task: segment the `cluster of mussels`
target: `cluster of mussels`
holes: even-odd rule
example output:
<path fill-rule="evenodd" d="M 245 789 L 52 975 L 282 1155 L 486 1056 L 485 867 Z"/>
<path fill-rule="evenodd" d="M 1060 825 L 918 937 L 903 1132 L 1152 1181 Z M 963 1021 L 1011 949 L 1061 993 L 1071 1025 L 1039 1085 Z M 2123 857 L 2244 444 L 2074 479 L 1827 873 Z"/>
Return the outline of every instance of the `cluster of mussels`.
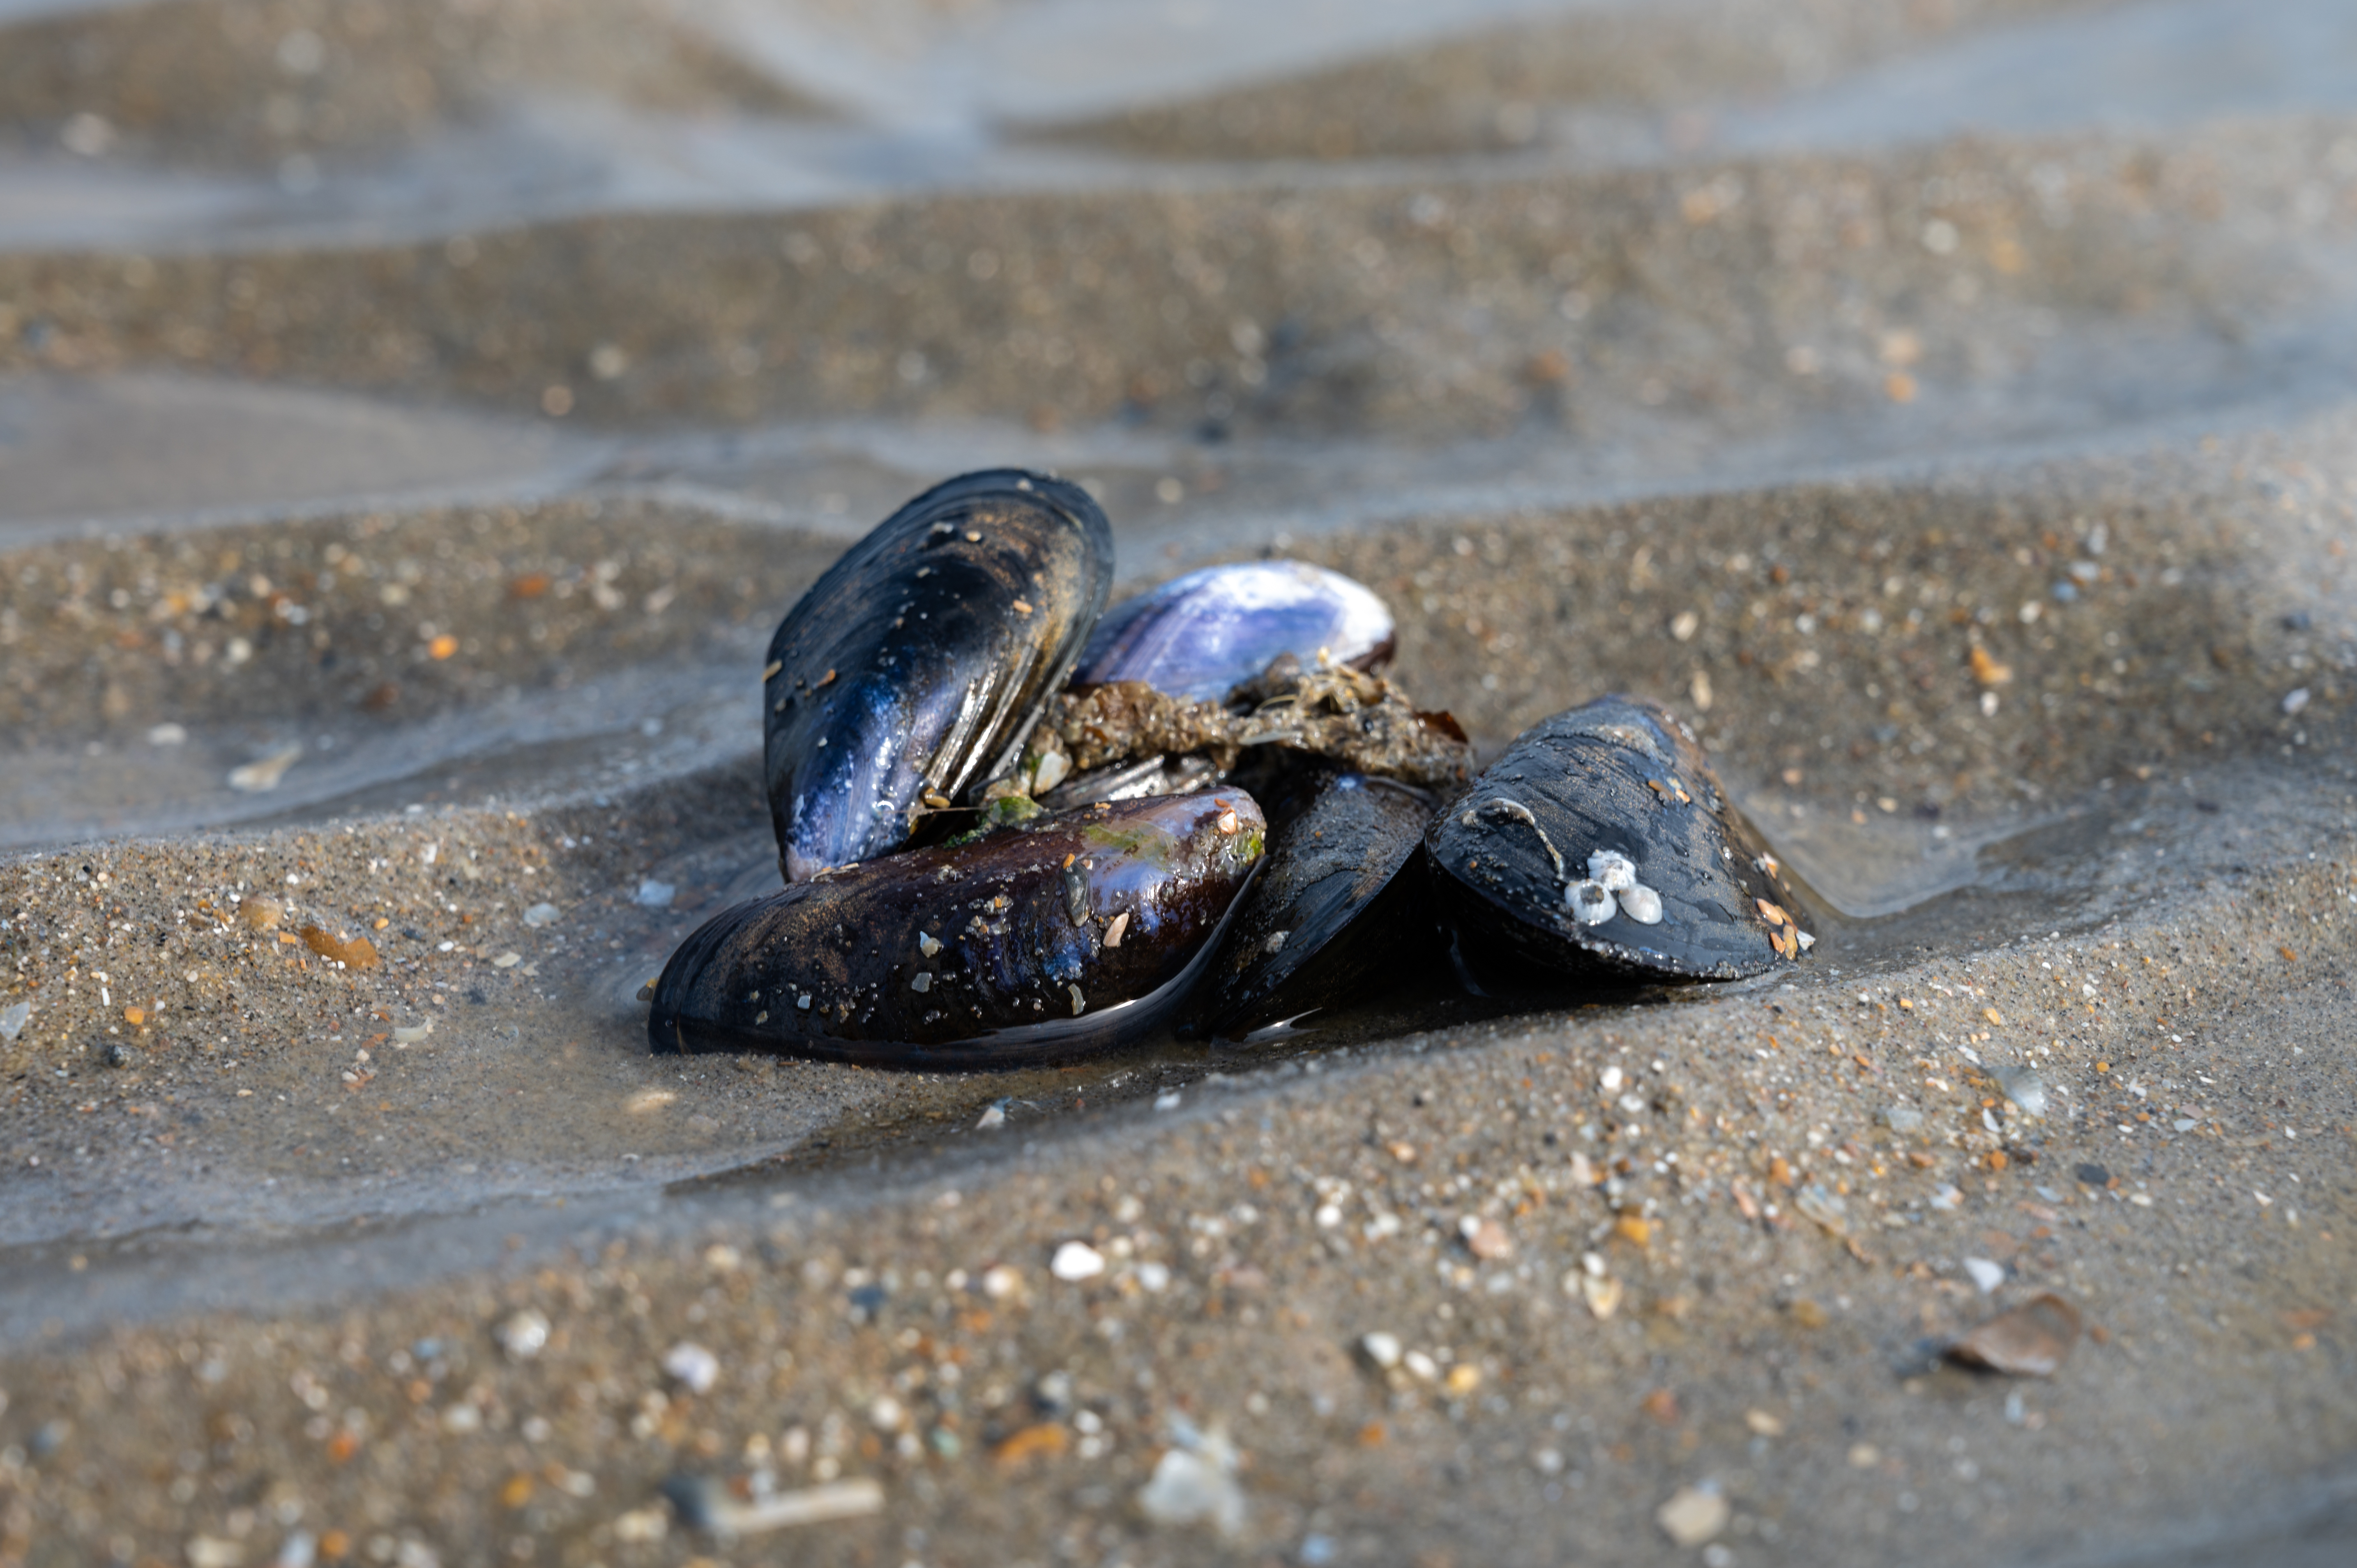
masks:
<path fill-rule="evenodd" d="M 1690 731 L 1657 704 L 1609 696 L 1534 725 L 1469 784 L 1470 747 L 1448 714 L 1419 711 L 1380 671 L 1395 647 L 1391 613 L 1366 586 L 1301 562 L 1261 562 L 1200 570 L 1107 611 L 1114 553 L 1104 515 L 1077 486 L 1038 474 L 996 469 L 952 479 L 903 506 L 825 573 L 780 624 L 764 673 L 767 784 L 786 888 L 722 912 L 686 939 L 652 987 L 649 1037 L 657 1051 L 770 1051 L 846 1060 L 990 1067 L 1072 1056 L 1181 1026 L 1228 1037 L 1376 991 L 1426 951 L 1446 950 L 1459 974 L 1540 975 L 1549 984 L 1739 978 L 1806 948 L 1779 868 L 1726 802 Z"/>

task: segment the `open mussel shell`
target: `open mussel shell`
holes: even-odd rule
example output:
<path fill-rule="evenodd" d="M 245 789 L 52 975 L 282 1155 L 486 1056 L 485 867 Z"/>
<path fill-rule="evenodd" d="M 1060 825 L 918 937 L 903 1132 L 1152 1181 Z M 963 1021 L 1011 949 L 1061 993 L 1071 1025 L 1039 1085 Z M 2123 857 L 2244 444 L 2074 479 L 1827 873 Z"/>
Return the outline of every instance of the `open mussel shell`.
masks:
<path fill-rule="evenodd" d="M 1110 595 L 1113 550 L 1105 517 L 1085 492 L 1065 481 L 1016 470 L 991 470 L 955 478 L 911 500 L 838 559 L 784 618 L 772 639 L 764 680 L 767 789 L 788 882 L 888 853 L 908 843 L 926 811 L 1007 769 L 1047 701 L 1062 684 Z"/>
<path fill-rule="evenodd" d="M 1274 808 L 1267 855 L 1213 961 L 1200 1004 L 1198 1031 L 1233 1039 L 1260 1027 L 1379 993 L 1422 963 L 1432 940 L 1425 868 L 1418 848 L 1434 807 L 1429 795 L 1402 784 L 1353 772 L 1315 768 L 1296 770 L 1295 800 Z"/>
<path fill-rule="evenodd" d="M 688 938 L 656 983 L 648 1030 L 655 1051 L 765 1052 L 899 1065 L 996 1067 L 1065 1058 L 1132 1042 L 1167 1026 L 1205 967 L 1212 940 L 1262 855 L 1266 830 L 1259 807 L 1242 790 L 1220 789 L 1189 796 L 1094 805 L 963 842 L 913 849 L 791 886 L 779 895 L 727 909 Z"/>
<path fill-rule="evenodd" d="M 1114 607 L 1095 628 L 1073 674 L 1075 685 L 1139 681 L 1181 699 L 1221 701 L 1237 685 L 1260 674 L 1277 655 L 1289 652 L 1311 668 L 1323 651 L 1331 662 L 1370 671 L 1389 659 L 1396 644 L 1394 618 L 1383 600 L 1365 585 L 1325 568 L 1297 561 L 1280 560 L 1216 565 L 1188 574 Z"/>
<path fill-rule="evenodd" d="M 1665 708 L 1613 695 L 1560 714 L 1525 731 L 1480 778 L 1436 813 L 1424 839 L 1435 873 L 1436 902 L 1463 962 L 1579 979 L 1635 982 L 1743 978 L 1799 957 L 1811 940 L 1799 930 L 1799 904 L 1722 792 L 1693 736 Z"/>

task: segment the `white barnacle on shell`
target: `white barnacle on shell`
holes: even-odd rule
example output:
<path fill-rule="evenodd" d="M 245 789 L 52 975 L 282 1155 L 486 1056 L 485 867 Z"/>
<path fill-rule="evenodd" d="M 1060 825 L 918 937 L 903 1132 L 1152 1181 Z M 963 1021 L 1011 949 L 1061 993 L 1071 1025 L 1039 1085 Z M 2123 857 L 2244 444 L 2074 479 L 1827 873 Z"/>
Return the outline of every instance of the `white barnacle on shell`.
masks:
<path fill-rule="evenodd" d="M 1609 892 L 1617 893 L 1637 886 L 1636 866 L 1628 856 L 1616 851 L 1600 850 L 1587 856 L 1587 866 L 1590 878 Z"/>
<path fill-rule="evenodd" d="M 1598 925 L 1612 918 L 1618 910 L 1613 894 L 1598 881 L 1583 879 L 1570 884 L 1566 892 L 1565 904 L 1579 924 L 1589 926 Z"/>
<path fill-rule="evenodd" d="M 1635 922 L 1646 925 L 1658 924 L 1663 918 L 1663 902 L 1658 892 L 1644 885 L 1633 883 L 1618 894 L 1620 912 Z"/>

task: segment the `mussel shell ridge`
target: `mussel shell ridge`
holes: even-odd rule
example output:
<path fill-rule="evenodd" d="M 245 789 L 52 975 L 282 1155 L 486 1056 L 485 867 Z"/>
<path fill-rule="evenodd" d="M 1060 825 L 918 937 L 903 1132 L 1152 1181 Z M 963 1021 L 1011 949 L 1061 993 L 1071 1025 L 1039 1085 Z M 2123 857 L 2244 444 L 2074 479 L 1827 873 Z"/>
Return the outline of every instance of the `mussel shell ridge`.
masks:
<path fill-rule="evenodd" d="M 1079 487 L 1039 474 L 996 469 L 954 478 L 911 500 L 835 562 L 784 618 L 771 641 L 764 686 L 766 787 L 788 882 L 890 852 L 909 841 L 928 793 L 948 800 L 1006 768 L 1049 697 L 1063 682 L 1109 596 L 1114 550 L 1103 513 Z"/>
<path fill-rule="evenodd" d="M 1764 972 L 1800 950 L 1790 936 L 1800 908 L 1720 789 L 1697 744 L 1678 720 L 1656 704 L 1615 695 L 1562 713 L 1525 731 L 1480 777 L 1434 816 L 1424 843 L 1435 868 L 1437 901 L 1464 958 L 1476 963 L 1502 961 L 1570 977 L 1632 981 L 1738 978 Z M 1584 925 L 1571 904 L 1574 888 L 1600 906 L 1598 885 L 1588 881 L 1588 857 L 1609 853 L 1628 857 L 1639 888 L 1659 895 L 1658 920 L 1634 918 L 1624 893 L 1601 922 Z"/>
<path fill-rule="evenodd" d="M 1405 785 L 1353 772 L 1318 769 L 1301 787 L 1306 797 L 1297 811 L 1278 812 L 1262 872 L 1243 901 L 1205 983 L 1200 1030 L 1232 1039 L 1261 1026 L 1378 993 L 1419 963 L 1418 949 L 1434 940 L 1419 845 L 1434 808 L 1430 797 Z"/>
<path fill-rule="evenodd" d="M 990 1067 L 1055 1058 L 1121 1043 L 1167 1021 L 1263 852 L 1266 829 L 1257 805 L 1242 790 L 1218 789 L 1186 796 L 1092 805 L 965 843 L 915 849 L 792 885 L 778 895 L 724 911 L 682 943 L 657 983 L 648 1027 L 655 1051 L 756 1051 L 909 1065 Z"/>

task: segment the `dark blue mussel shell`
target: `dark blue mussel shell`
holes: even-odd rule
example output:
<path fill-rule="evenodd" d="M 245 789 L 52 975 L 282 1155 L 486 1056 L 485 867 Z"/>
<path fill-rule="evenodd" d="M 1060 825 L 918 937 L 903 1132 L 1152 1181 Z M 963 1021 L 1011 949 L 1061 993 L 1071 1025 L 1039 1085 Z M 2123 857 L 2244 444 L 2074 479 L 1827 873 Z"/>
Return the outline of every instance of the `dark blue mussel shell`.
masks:
<path fill-rule="evenodd" d="M 1461 962 L 1478 973 L 1530 972 L 1589 981 L 1650 982 L 1746 977 L 1803 955 L 1799 902 L 1722 792 L 1694 737 L 1667 709 L 1641 700 L 1612 695 L 1555 715 L 1525 731 L 1482 775 L 1435 815 L 1425 835 L 1438 909 Z M 1618 893 L 1601 897 L 1590 857 L 1621 857 Z"/>
<path fill-rule="evenodd" d="M 1049 699 L 1061 686 L 1110 594 L 1113 554 L 1109 528 L 1099 507 L 1074 484 L 1012 469 L 978 472 L 947 481 L 909 502 L 838 560 L 783 619 L 771 641 L 764 683 L 767 789 L 788 882 L 897 850 L 910 840 L 928 795 L 950 800 L 1009 768 Z"/>
<path fill-rule="evenodd" d="M 1258 805 L 1242 790 L 1218 789 L 1183 796 L 1089 806 L 964 842 L 913 849 L 821 875 L 720 914 L 683 942 L 655 984 L 648 1034 L 656 1052 L 760 1052 L 909 1066 L 993 1067 L 1049 1060 L 1130 1042 L 1168 1025 L 1201 972 L 1226 914 L 1253 875 L 1265 845 L 1265 826 Z"/>
<path fill-rule="evenodd" d="M 1204 984 L 1198 1031 L 1231 1038 L 1340 1003 L 1368 999 L 1426 965 L 1433 944 L 1426 867 L 1418 848 L 1435 806 L 1429 795 L 1396 781 L 1315 767 L 1298 770 L 1290 789 L 1273 799 L 1268 851 L 1253 887 L 1242 901 Z"/>
<path fill-rule="evenodd" d="M 1305 667 L 1315 670 L 1321 649 L 1335 662 L 1370 671 L 1390 658 L 1396 643 L 1393 615 L 1373 591 L 1346 576 L 1303 562 L 1280 560 L 1216 565 L 1188 574 L 1113 607 L 1092 631 L 1072 679 L 1076 686 L 1135 680 L 1183 699 L 1221 701 L 1238 684 L 1260 674 L 1278 654 L 1292 652 Z"/>

